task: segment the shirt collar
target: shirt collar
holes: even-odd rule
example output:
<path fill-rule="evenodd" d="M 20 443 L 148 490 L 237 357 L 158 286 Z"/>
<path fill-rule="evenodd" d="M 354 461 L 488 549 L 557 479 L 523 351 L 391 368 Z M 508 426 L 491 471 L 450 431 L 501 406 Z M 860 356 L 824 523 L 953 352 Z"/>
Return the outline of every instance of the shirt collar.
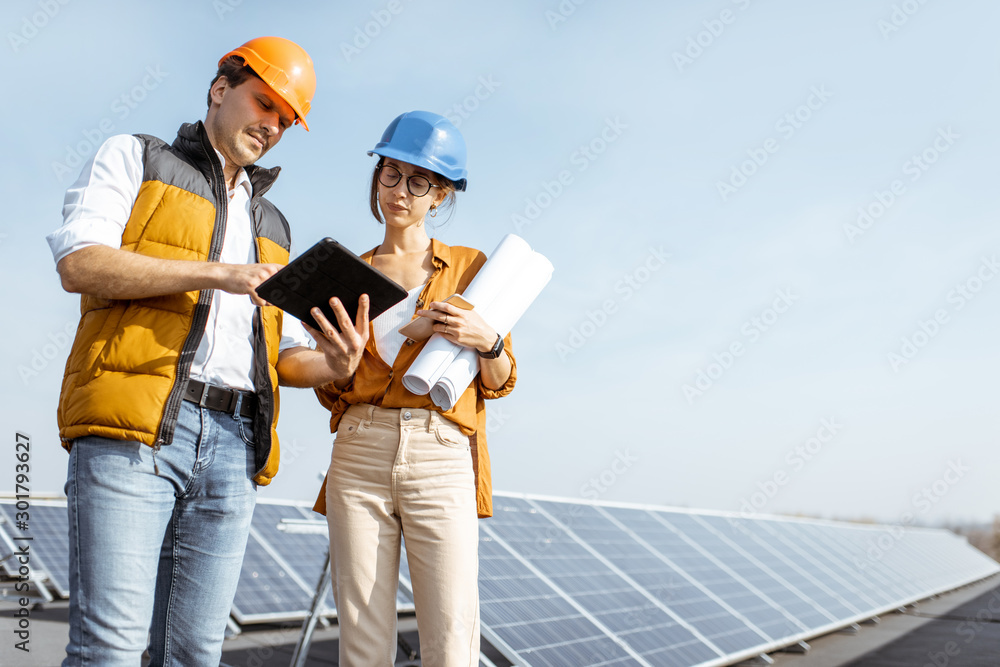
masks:
<path fill-rule="evenodd" d="M 229 198 L 232 198 L 233 194 L 238 187 L 242 185 L 245 189 L 248 197 L 252 197 L 252 185 L 245 169 L 241 167 L 237 173 L 237 177 L 235 187 L 228 191 Z M 216 149 L 215 151 L 220 161 L 223 170 L 225 169 L 226 161 L 223 155 Z"/>
<path fill-rule="evenodd" d="M 431 241 L 433 259 L 434 263 L 440 262 L 445 266 L 449 266 L 451 262 L 451 248 L 436 238 L 432 238 Z"/>

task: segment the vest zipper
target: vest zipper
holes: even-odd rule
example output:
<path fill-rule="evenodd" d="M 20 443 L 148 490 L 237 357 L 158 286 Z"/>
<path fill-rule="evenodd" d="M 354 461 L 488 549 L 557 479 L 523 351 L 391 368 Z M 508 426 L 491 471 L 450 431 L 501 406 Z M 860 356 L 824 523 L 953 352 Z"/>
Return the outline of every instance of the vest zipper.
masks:
<path fill-rule="evenodd" d="M 166 402 L 154 446 L 154 453 L 163 445 L 170 445 L 175 430 L 184 388 L 190 375 L 190 368 L 205 328 L 213 296 L 213 289 L 204 289 L 199 292 L 198 301 L 193 312 L 191 325 L 186 339 L 178 358 L 173 386 Z M 227 207 L 228 197 L 224 172 L 202 126 L 200 134 L 202 148 L 212 170 L 211 187 L 215 199 L 216 217 L 210 244 L 208 262 L 218 262 L 227 222 Z"/>
<path fill-rule="evenodd" d="M 254 387 L 258 395 L 264 394 L 265 400 L 258 399 L 258 406 L 266 406 L 265 414 L 258 414 L 255 424 L 255 464 L 256 470 L 253 476 L 255 479 L 267 467 L 272 446 L 271 433 L 274 410 L 274 393 L 271 386 L 270 373 L 267 357 L 267 334 L 264 328 L 262 307 L 256 307 L 254 314 L 254 322 L 252 330 L 253 342 L 253 353 Z M 253 239 L 257 262 L 263 262 L 254 216 L 255 195 L 251 199 L 251 218 Z M 266 428 L 267 447 L 266 451 L 261 449 L 265 430 Z M 263 352 L 263 364 L 258 365 L 258 359 Z"/>

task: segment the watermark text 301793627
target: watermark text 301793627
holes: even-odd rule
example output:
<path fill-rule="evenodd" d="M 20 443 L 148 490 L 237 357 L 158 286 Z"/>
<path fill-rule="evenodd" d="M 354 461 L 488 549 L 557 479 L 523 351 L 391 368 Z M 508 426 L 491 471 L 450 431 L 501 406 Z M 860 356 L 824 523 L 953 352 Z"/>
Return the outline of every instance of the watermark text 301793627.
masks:
<path fill-rule="evenodd" d="M 15 506 L 14 527 L 16 531 L 13 537 L 15 548 L 11 563 L 7 566 L 8 572 L 16 572 L 15 591 L 21 595 L 17 599 L 18 606 L 15 614 L 18 623 L 14 629 L 15 640 L 14 648 L 26 652 L 30 652 L 30 600 L 27 596 L 31 571 L 30 563 L 31 559 L 30 547 L 32 538 L 29 534 L 30 520 L 30 436 L 16 431 L 15 444 L 15 461 L 14 472 Z"/>

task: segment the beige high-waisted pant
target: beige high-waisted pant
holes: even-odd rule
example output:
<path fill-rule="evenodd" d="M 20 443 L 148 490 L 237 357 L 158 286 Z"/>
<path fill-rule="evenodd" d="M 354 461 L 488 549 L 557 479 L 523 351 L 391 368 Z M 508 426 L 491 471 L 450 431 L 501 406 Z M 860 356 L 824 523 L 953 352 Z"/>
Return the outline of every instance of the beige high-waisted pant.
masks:
<path fill-rule="evenodd" d="M 428 667 L 474 667 L 479 661 L 478 535 L 475 487 L 469 440 L 455 424 L 434 411 L 418 409 L 389 409 L 366 405 L 350 406 L 339 424 L 327 480 L 327 516 L 330 534 L 333 588 L 340 628 L 340 664 L 344 667 L 391 667 L 396 653 L 396 605 L 401 533 L 405 542 L 417 617 L 422 663 Z"/>

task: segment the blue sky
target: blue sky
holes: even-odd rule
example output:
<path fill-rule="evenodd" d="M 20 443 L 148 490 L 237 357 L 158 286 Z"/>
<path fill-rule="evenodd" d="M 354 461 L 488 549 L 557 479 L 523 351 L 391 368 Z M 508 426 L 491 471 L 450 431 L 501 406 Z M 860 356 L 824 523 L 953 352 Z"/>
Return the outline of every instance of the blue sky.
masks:
<path fill-rule="evenodd" d="M 427 109 L 456 118 L 469 146 L 469 190 L 460 196 L 454 218 L 433 233 L 446 242 L 492 250 L 505 233 L 517 232 L 555 264 L 554 279 L 513 331 L 520 381 L 512 396 L 493 403 L 489 437 L 496 489 L 705 508 L 903 521 L 988 520 L 1000 507 L 997 392 L 1000 235 L 996 194 L 1000 58 L 993 30 L 1000 8 L 984 0 L 956 3 L 852 0 L 819 6 L 787 0 L 660 3 L 515 2 L 492 5 L 427 2 L 295 3 L 284 8 L 251 0 L 146 3 L 15 0 L 3 4 L 1 59 L 10 81 L 3 110 L 5 154 L 2 180 L 8 210 L 0 229 L 10 323 L 1 333 L 7 377 L 2 420 L 12 444 L 16 429 L 33 437 L 32 486 L 36 492 L 61 490 L 67 458 L 58 447 L 54 407 L 79 299 L 61 291 L 44 236 L 60 224 L 62 195 L 103 137 L 143 131 L 171 140 L 180 124 L 204 117 L 206 90 L 219 56 L 251 37 L 272 33 L 296 40 L 314 56 L 319 82 L 308 133 L 294 127 L 261 163 L 284 168 L 269 196 L 290 219 L 297 252 L 328 235 L 360 253 L 381 241 L 381 230 L 366 210 L 371 147 L 389 121 L 404 110 Z M 282 471 L 263 496 L 311 499 L 331 453 L 325 413 L 308 391 L 285 390 L 279 429 L 285 450 Z M 0 467 L 12 469 L 13 444 Z"/>

